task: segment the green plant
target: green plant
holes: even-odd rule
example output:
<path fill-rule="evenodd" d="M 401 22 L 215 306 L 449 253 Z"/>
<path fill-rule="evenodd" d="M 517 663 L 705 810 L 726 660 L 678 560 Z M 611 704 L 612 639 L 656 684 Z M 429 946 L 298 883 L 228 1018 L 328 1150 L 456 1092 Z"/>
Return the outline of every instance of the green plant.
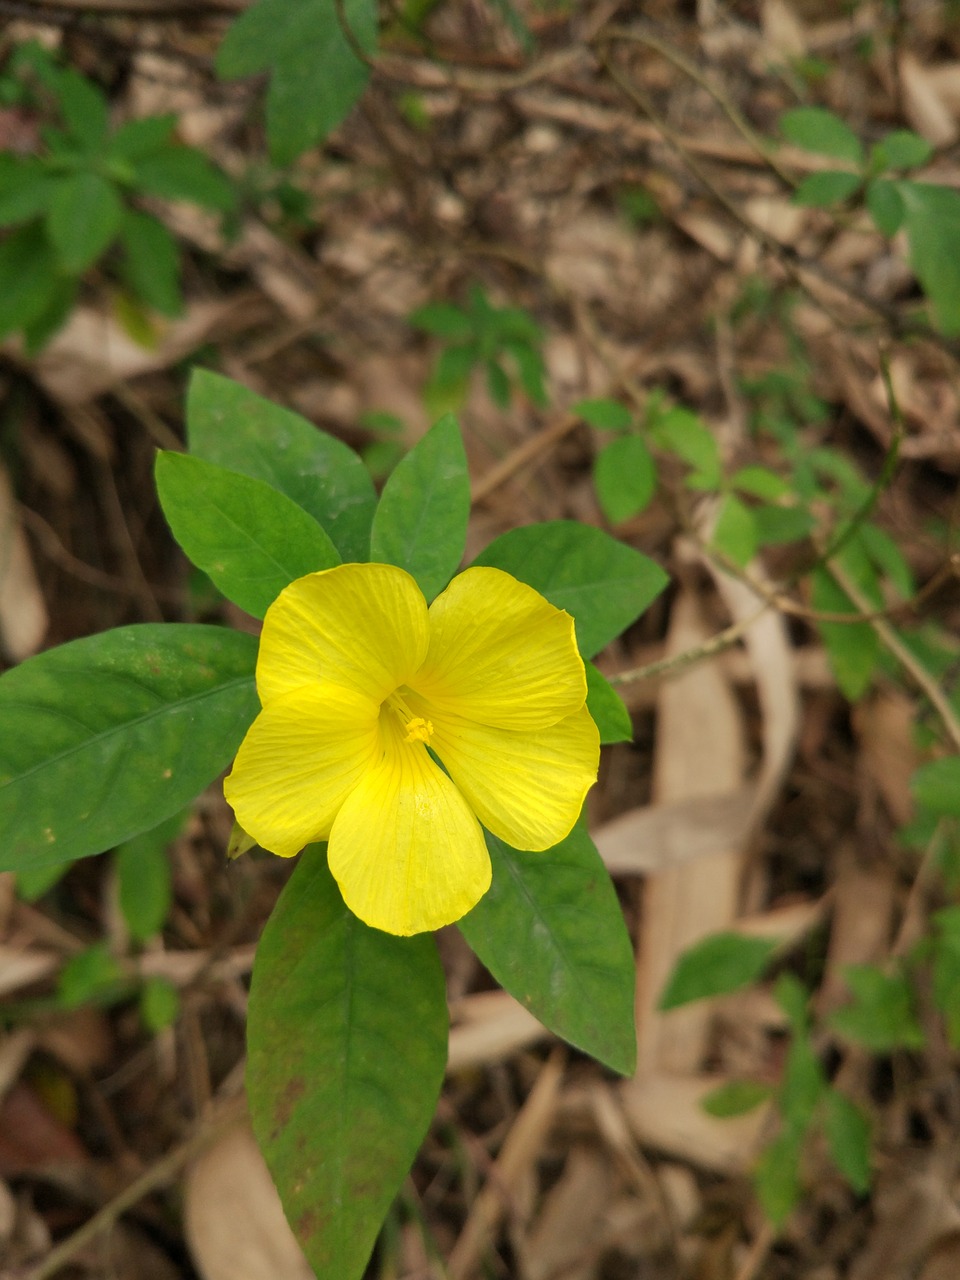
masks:
<path fill-rule="evenodd" d="M 891 131 L 867 151 L 855 133 L 835 114 L 820 107 L 802 107 L 785 113 L 780 122 L 781 131 L 790 142 L 816 154 L 827 156 L 845 166 L 812 173 L 801 182 L 794 195 L 796 203 L 819 207 L 840 207 L 849 203 L 863 203 L 879 232 L 889 238 L 903 227 L 909 243 L 911 266 L 924 291 L 930 299 L 940 331 L 949 336 L 960 334 L 960 264 L 955 248 L 960 234 L 960 192 L 942 185 L 917 180 L 905 174 L 925 164 L 934 152 L 928 141 L 908 130 Z"/>
<path fill-rule="evenodd" d="M 448 1032 L 443 968 L 427 929 L 455 920 L 486 968 L 552 1030 L 621 1073 L 634 1069 L 633 956 L 614 888 L 578 814 L 603 742 L 630 734 L 624 705 L 589 660 L 661 592 L 667 578 L 652 561 L 597 529 L 566 520 L 522 527 L 495 539 L 459 577 L 470 497 L 464 448 L 454 419 L 443 417 L 393 469 L 378 500 L 362 459 L 303 420 L 217 375 L 197 372 L 188 398 L 188 453 L 160 452 L 155 475 L 164 514 L 190 559 L 237 605 L 265 621 L 260 647 L 252 636 L 213 625 L 144 623 L 81 639 L 33 657 L 0 678 L 0 822 L 6 835 L 0 867 L 27 874 L 115 848 L 121 907 L 135 945 L 163 922 L 171 892 L 163 850 L 182 808 L 237 755 L 227 788 L 245 824 L 284 856 L 306 846 L 259 942 L 250 1001 L 247 1082 L 253 1124 L 292 1224 L 320 1277 L 361 1276 L 379 1228 L 429 1122 L 443 1075 Z M 98 943 L 70 962 L 56 996 L 61 1004 L 139 998 L 143 1018 L 153 1027 L 176 1015 L 176 994 L 159 983 L 133 984 L 125 961 Z M 253 843 L 238 826 L 230 853 Z M 492 636 L 501 657 L 486 672 Z"/>
<path fill-rule="evenodd" d="M 416 310 L 409 319 L 414 326 L 442 340 L 445 344 L 425 390 L 426 405 L 435 413 L 455 410 L 462 404 L 472 370 L 477 367 L 484 369 L 490 394 L 497 406 L 506 407 L 511 399 L 511 379 L 502 361 L 509 356 L 522 389 L 534 404 L 542 407 L 547 402 L 543 383 L 544 369 L 540 350 L 543 334 L 527 311 L 517 307 L 498 308 L 490 304 L 482 288 L 473 285 L 466 309 L 447 303 L 430 303 Z"/>
<path fill-rule="evenodd" d="M 163 221 L 137 205 L 142 196 L 184 199 L 225 214 L 234 204 L 233 185 L 202 153 L 175 141 L 175 116 L 144 117 L 111 129 L 107 98 L 98 86 L 72 68 L 61 68 L 39 45 L 29 44 L 16 49 L 4 72 L 5 97 L 21 103 L 51 121 L 40 130 L 41 146 L 35 155 L 0 154 L 0 228 L 8 229 L 0 245 L 0 336 L 20 330 L 30 351 L 38 351 L 66 319 L 76 299 L 82 279 L 99 262 L 118 275 L 134 298 L 164 315 L 175 315 L 181 309 L 179 248 Z"/>

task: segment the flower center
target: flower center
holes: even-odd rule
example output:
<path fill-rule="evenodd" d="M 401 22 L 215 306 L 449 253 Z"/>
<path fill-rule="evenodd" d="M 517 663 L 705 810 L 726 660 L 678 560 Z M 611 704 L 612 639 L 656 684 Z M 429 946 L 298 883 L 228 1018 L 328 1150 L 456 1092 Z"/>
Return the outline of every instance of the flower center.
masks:
<path fill-rule="evenodd" d="M 405 734 L 404 741 L 408 743 L 429 743 L 434 731 L 433 726 L 429 720 L 415 714 L 410 710 L 399 691 L 396 691 L 386 699 L 384 706 L 388 708 L 399 718 Z"/>

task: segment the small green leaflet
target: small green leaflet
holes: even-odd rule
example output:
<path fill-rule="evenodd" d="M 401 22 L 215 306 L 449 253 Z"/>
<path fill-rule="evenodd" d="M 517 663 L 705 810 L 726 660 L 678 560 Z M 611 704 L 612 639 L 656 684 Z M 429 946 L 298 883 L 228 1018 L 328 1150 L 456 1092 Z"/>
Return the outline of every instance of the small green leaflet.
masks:
<path fill-rule="evenodd" d="M 724 932 L 709 936 L 691 947 L 681 955 L 659 1001 L 660 1010 L 669 1010 L 698 999 L 727 994 L 746 986 L 760 978 L 773 954 L 780 944 L 774 939 L 751 937 L 731 932 Z"/>

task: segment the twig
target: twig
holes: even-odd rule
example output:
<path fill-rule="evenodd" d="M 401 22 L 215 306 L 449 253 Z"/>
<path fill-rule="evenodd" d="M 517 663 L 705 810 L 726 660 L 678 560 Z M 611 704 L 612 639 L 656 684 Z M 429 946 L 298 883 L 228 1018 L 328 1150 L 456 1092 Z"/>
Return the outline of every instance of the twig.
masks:
<path fill-rule="evenodd" d="M 718 655 L 733 647 L 769 608 L 774 606 L 768 602 L 753 614 L 740 620 L 696 646 L 673 656 L 649 663 L 643 666 L 610 676 L 607 681 L 613 686 L 630 684 L 668 674 L 674 674 L 699 662 Z"/>

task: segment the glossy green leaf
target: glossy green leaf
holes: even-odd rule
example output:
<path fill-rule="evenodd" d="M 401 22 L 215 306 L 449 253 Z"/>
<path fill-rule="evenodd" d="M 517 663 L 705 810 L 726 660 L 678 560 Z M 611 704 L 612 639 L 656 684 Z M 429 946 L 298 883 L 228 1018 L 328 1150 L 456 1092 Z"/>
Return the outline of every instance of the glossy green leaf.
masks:
<path fill-rule="evenodd" d="M 835 1164 L 852 1188 L 861 1195 L 869 1191 L 871 1180 L 871 1124 L 867 1115 L 843 1094 L 834 1089 L 827 1091 L 824 1118 L 824 1130 L 831 1156 Z"/>
<path fill-rule="evenodd" d="M 131 937 L 138 942 L 146 942 L 160 931 L 167 918 L 172 900 L 172 876 L 168 852 L 169 847 L 183 829 L 187 813 L 179 811 L 157 826 L 120 844 L 115 851 L 119 906 Z"/>
<path fill-rule="evenodd" d="M 918 805 L 939 816 L 946 817 L 960 817 L 960 756 L 953 755 L 929 762 L 916 770 L 911 779 L 910 789 Z"/>
<path fill-rule="evenodd" d="M 218 212 L 229 212 L 236 204 L 236 194 L 231 180 L 201 152 L 189 146 L 171 145 L 139 157 L 135 160 L 133 183 L 137 190 L 167 199 L 189 201 Z"/>
<path fill-rule="evenodd" d="M 288 497 L 266 483 L 190 455 L 161 451 L 156 459 L 156 483 L 164 514 L 176 539 L 193 563 L 205 572 L 227 597 L 257 618 L 262 616 L 281 591 L 295 579 L 341 563 L 335 546 L 316 520 Z"/>
<path fill-rule="evenodd" d="M 960 192 L 943 186 L 903 181 L 897 185 L 906 210 L 905 223 L 910 246 L 910 256 L 913 269 L 924 291 L 931 300 L 939 327 L 948 336 L 960 335 L 960 254 L 956 251 L 960 238 Z"/>
<path fill-rule="evenodd" d="M 779 120 L 781 132 L 789 141 L 806 150 L 861 165 L 864 158 L 863 148 L 855 133 L 835 114 L 821 107 L 801 107 L 784 113 Z"/>
<path fill-rule="evenodd" d="M 120 233 L 124 254 L 123 270 L 125 277 L 135 294 L 145 303 L 163 315 L 175 316 L 182 310 L 182 303 L 179 283 L 180 269 L 179 252 L 176 241 L 165 225 L 152 215 L 129 209 L 124 212 Z"/>
<path fill-rule="evenodd" d="M 879 178 L 870 182 L 866 189 L 866 207 L 880 233 L 887 237 L 892 237 L 898 231 L 906 216 L 906 209 L 897 184 L 886 179 Z"/>
<path fill-rule="evenodd" d="M 578 642 L 584 657 L 592 657 L 630 625 L 662 591 L 669 580 L 661 568 L 652 560 L 596 528 L 571 521 L 556 521 L 516 528 L 494 540 L 473 563 L 499 567 L 537 590 L 557 607 L 568 611 L 575 617 Z"/>
<path fill-rule="evenodd" d="M 638 435 L 624 435 L 608 444 L 597 456 L 594 466 L 594 482 L 601 508 L 607 519 L 614 524 L 626 520 L 644 510 L 655 493 L 657 481 L 656 465 L 644 441 Z"/>
<path fill-rule="evenodd" d="M 451 415 L 443 416 L 396 466 L 386 483 L 374 517 L 371 535 L 371 560 L 398 565 L 413 574 L 426 598 L 430 601 L 444 587 L 456 571 L 463 556 L 470 505 L 470 488 L 466 456 L 458 424 Z"/>
<path fill-rule="evenodd" d="M 0 677 L 0 829 L 4 834 L 0 855 L 0 870 L 12 870 L 68 861 L 100 852 L 158 824 L 194 798 L 228 763 L 258 709 L 253 677 L 258 642 L 253 637 L 210 625 L 147 624 L 125 627 L 72 642 L 29 659 Z"/>
<path fill-rule="evenodd" d="M 299 415 L 257 395 L 240 384 L 206 370 L 196 368 L 190 381 L 187 404 L 188 435 L 191 452 L 202 459 L 263 481 L 290 497 L 324 527 L 345 562 L 369 560 L 369 535 L 377 497 L 369 474 L 361 459 L 341 441 L 321 431 Z"/>
<path fill-rule="evenodd" d="M 659 1009 L 668 1010 L 696 1000 L 731 993 L 758 980 L 780 943 L 774 939 L 751 937 L 731 932 L 723 932 L 711 935 L 687 949 L 679 958 L 660 998 Z"/>
<path fill-rule="evenodd" d="M 254 1130 L 278 1189 L 287 1218 L 319 1280 L 360 1280 L 383 1218 L 410 1165 L 432 1117 L 444 1074 L 448 1036 L 445 980 L 432 937 L 399 938 L 367 927 L 348 911 L 328 870 L 323 846 L 306 848 L 261 936 L 255 962 L 249 1008 L 247 1090 Z"/>
<path fill-rule="evenodd" d="M 553 1032 L 625 1076 L 634 1070 L 636 1053 L 634 1011 L 635 961 L 618 899 L 608 874 L 586 830 L 579 824 L 564 841 L 543 853 L 518 852 L 487 832 L 486 838 L 493 865 L 492 888 L 458 925 L 472 948 L 497 981 Z"/>
<path fill-rule="evenodd" d="M 123 207 L 115 186 L 96 173 L 87 171 L 68 177 L 59 183 L 51 199 L 47 219 L 47 227 L 51 242 L 56 250 L 65 270 L 79 275 L 101 256 L 118 235 L 123 218 Z"/>
<path fill-rule="evenodd" d="M 267 132 L 272 159 L 279 165 L 288 165 L 300 154 L 326 137 L 347 115 L 364 90 L 370 75 L 367 65 L 358 58 L 341 25 L 341 17 L 348 24 L 354 41 L 369 56 L 376 49 L 378 16 L 377 0 L 344 0 L 340 9 L 329 0 L 259 0 L 231 26 L 220 46 L 216 62 L 218 74 L 226 79 L 271 72 L 267 101 Z"/>
<path fill-rule="evenodd" d="M 794 204 L 810 207 L 827 207 L 843 202 L 856 192 L 861 185 L 862 180 L 859 174 L 841 170 L 826 170 L 806 175 L 795 191 L 792 198 Z"/>
<path fill-rule="evenodd" d="M 597 725 L 602 745 L 633 740 L 633 727 L 629 712 L 617 692 L 592 663 L 586 662 L 585 666 L 587 681 L 587 709 Z"/>

